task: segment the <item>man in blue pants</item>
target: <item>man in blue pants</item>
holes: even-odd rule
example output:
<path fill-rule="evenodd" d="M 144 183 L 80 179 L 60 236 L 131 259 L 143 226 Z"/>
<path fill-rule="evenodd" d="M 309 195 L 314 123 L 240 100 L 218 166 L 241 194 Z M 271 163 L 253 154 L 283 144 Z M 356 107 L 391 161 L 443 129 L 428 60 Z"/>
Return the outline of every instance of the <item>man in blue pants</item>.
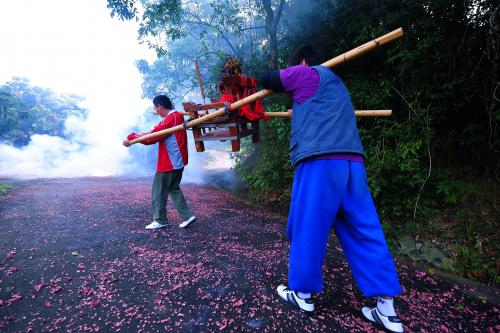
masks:
<path fill-rule="evenodd" d="M 314 312 L 314 304 L 311 294 L 321 292 L 323 288 L 322 270 L 329 233 L 333 226 L 358 286 L 366 297 L 378 296 L 377 307 L 363 307 L 362 312 L 366 319 L 392 332 L 403 332 L 402 324 L 394 309 L 393 298 L 402 292 L 393 260 L 388 248 L 367 183 L 364 165 L 364 152 L 358 132 L 354 111 L 348 91 L 338 76 L 325 66 L 318 66 L 323 60 L 322 52 L 308 44 L 296 50 L 290 61 L 288 69 L 263 72 L 259 81 L 264 88 L 291 94 L 293 101 L 292 128 L 290 138 L 290 157 L 295 169 L 287 232 L 290 243 L 288 286 L 280 285 L 277 289 L 279 296 L 301 310 L 308 312 Z"/>

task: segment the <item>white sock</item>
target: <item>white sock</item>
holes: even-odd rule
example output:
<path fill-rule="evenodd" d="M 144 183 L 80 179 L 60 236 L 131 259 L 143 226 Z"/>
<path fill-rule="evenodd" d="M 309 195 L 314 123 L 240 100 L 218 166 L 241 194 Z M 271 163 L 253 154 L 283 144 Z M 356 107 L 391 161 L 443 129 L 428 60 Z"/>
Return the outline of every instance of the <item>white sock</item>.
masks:
<path fill-rule="evenodd" d="M 389 299 L 386 299 L 379 297 L 377 301 L 377 308 L 382 315 L 387 316 L 396 316 L 396 314 L 393 303 L 394 299 L 393 298 Z"/>
<path fill-rule="evenodd" d="M 302 299 L 307 299 L 311 297 L 311 293 L 307 293 L 297 292 L 298 297 Z"/>

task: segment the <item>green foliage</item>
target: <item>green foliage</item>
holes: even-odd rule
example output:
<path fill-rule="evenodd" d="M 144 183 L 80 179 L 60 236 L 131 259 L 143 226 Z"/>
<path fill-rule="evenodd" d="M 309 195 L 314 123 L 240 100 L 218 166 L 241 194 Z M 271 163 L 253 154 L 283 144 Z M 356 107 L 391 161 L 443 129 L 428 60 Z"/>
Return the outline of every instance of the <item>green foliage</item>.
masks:
<path fill-rule="evenodd" d="M 58 95 L 48 89 L 31 86 L 27 79 L 14 77 L 11 81 L 0 87 L 0 140 L 17 146 L 27 145 L 32 134 L 44 134 L 65 137 L 64 128 L 65 121 L 69 115 L 81 118 L 87 116 L 87 111 L 77 105 L 83 98 L 73 95 Z"/>
<path fill-rule="evenodd" d="M 0 195 L 4 195 L 8 193 L 13 187 L 12 185 L 3 183 L 0 183 Z"/>
<path fill-rule="evenodd" d="M 274 1 L 267 0 L 251 1 L 242 0 L 234 1 L 225 0 L 221 1 L 135 0 L 107 0 L 112 15 L 123 20 L 135 19 L 140 22 L 139 41 L 146 44 L 157 52 L 159 58 L 152 63 L 141 60 L 136 63 L 144 77 L 143 90 L 146 97 L 159 92 L 182 97 L 198 91 L 198 83 L 194 69 L 194 58 L 198 59 L 207 97 L 217 97 L 217 84 L 220 78 L 220 65 L 226 54 L 235 56 L 244 61 L 244 74 L 252 75 L 260 71 L 268 56 L 271 47 L 277 55 L 277 33 L 282 11 L 276 9 L 276 15 L 269 19 L 273 22 L 273 29 L 267 31 L 265 23 L 269 15 L 273 14 L 274 7 L 284 8 L 277 3 L 288 3 L 284 0 Z M 271 12 L 264 10 L 263 2 L 271 4 Z M 270 46 L 269 39 L 273 41 Z"/>
<path fill-rule="evenodd" d="M 379 213 L 383 219 L 409 221 L 413 220 L 415 202 L 422 186 L 427 177 L 429 167 L 426 158 L 426 146 L 421 138 L 425 131 L 415 118 L 404 122 L 394 122 L 387 120 L 360 120 L 361 125 L 371 125 L 369 129 L 360 126 L 360 132 L 365 148 L 367 158 L 366 165 L 370 188 L 379 208 Z M 406 195 L 395 198 L 395 193 L 403 193 Z M 434 208 L 427 205 L 427 209 Z M 371 121 L 374 124 L 366 124 Z"/>
<path fill-rule="evenodd" d="M 256 8 L 254 2 L 232 1 L 226 0 L 214 2 L 210 1 L 150 0 L 138 1 L 130 0 L 108 0 L 108 6 L 111 10 L 111 15 L 124 20 L 136 19 L 140 22 L 139 39 L 141 43 L 145 43 L 150 47 L 156 50 L 160 57 L 167 55 L 171 49 L 170 42 L 174 42 L 182 39 L 190 41 L 190 49 L 210 52 L 209 48 L 213 48 L 215 42 L 218 47 L 221 42 L 231 50 L 233 54 L 241 56 L 237 38 L 241 37 L 243 29 L 248 29 L 245 23 L 251 16 L 247 15 Z M 144 8 L 141 12 L 138 7 Z M 247 20 L 242 20 L 244 16 Z"/>
<path fill-rule="evenodd" d="M 291 185 L 293 177 L 293 168 L 288 156 L 288 138 L 290 134 L 290 121 L 285 119 L 279 119 L 275 118 L 263 124 L 261 143 L 257 145 L 245 145 L 245 150 L 238 156 L 237 171 L 242 177 L 248 188 L 248 193 L 250 197 L 266 206 L 282 207 L 282 211 L 286 210 L 291 194 Z M 274 112 L 287 111 L 279 104 L 272 104 L 267 107 L 268 111 Z"/>
<path fill-rule="evenodd" d="M 449 176 L 447 172 L 443 172 L 440 178 L 436 183 L 436 193 L 440 195 L 441 199 L 444 203 L 454 205 L 458 203 L 460 198 L 464 196 L 465 194 L 474 192 L 474 188 L 470 183 L 460 180 L 454 179 Z"/>

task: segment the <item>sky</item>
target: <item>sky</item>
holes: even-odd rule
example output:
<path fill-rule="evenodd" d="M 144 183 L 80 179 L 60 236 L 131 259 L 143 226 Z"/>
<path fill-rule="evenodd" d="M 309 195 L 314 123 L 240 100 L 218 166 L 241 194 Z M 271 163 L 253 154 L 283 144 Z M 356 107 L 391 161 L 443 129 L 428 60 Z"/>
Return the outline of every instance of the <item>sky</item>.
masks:
<path fill-rule="evenodd" d="M 90 107 L 105 108 L 108 119 L 126 124 L 125 116 L 116 119 L 118 115 L 135 114 L 146 101 L 141 101 L 140 96 L 141 78 L 134 64 L 135 59 L 154 59 L 154 53 L 145 46 L 137 43 L 137 23 L 120 21 L 110 17 L 105 0 L 52 0 L 48 1 L 30 0 L 1 0 L 0 5 L 0 38 L 2 49 L 0 56 L 0 82 L 4 82 L 14 76 L 28 77 L 32 84 L 53 89 L 57 92 L 78 94 L 86 97 Z"/>
<path fill-rule="evenodd" d="M 69 140 L 45 135 L 35 135 L 27 146 L 18 149 L 0 143 L 0 176 L 22 178 L 120 175 L 128 170 L 130 154 L 121 144 L 129 128 L 138 122 L 140 115 L 151 108 L 151 101 L 141 99 L 141 77 L 134 63 L 137 59 L 155 60 L 155 52 L 137 42 L 138 23 L 134 21 L 124 22 L 110 16 L 105 0 L 0 0 L 0 85 L 15 76 L 26 77 L 32 85 L 51 89 L 55 92 L 75 94 L 86 98 L 81 106 L 87 108 L 90 112 L 87 120 L 69 119 L 66 124 L 67 132 L 73 134 Z"/>

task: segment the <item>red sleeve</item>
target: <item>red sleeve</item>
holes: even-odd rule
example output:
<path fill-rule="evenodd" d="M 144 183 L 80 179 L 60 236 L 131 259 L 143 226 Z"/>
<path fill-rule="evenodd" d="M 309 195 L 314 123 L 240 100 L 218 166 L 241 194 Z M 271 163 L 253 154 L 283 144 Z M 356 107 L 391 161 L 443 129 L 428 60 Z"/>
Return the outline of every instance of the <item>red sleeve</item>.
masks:
<path fill-rule="evenodd" d="M 133 133 L 129 134 L 127 137 L 128 140 L 132 140 L 142 136 L 160 131 L 169 128 L 173 127 L 180 124 L 175 124 L 175 114 L 173 113 L 166 117 L 150 131 L 146 133 L 139 133 L 141 134 Z M 163 135 L 161 136 L 152 138 L 139 142 L 145 145 L 149 145 L 154 144 L 160 141 L 169 135 Z"/>

